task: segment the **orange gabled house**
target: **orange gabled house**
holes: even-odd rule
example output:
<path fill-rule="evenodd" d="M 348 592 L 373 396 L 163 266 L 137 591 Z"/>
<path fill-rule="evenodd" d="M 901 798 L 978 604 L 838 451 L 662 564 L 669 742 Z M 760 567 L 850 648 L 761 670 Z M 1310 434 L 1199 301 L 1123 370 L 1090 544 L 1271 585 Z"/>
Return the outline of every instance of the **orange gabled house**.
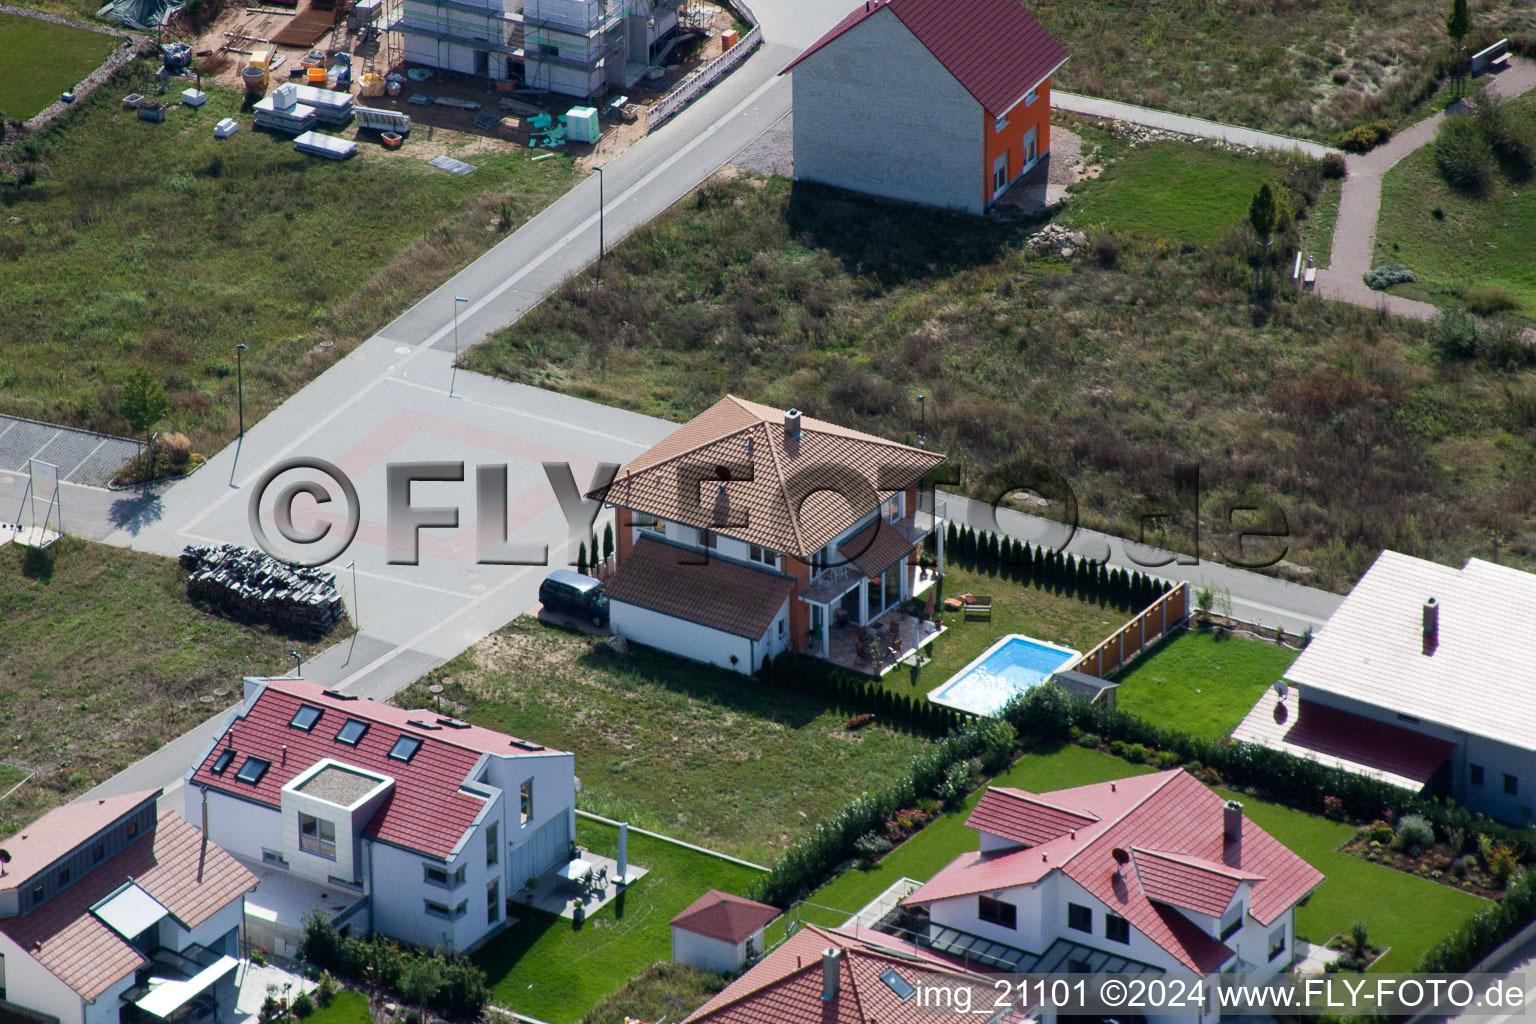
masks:
<path fill-rule="evenodd" d="M 1050 78 L 1070 56 L 1017 0 L 867 0 L 780 73 L 793 72 L 795 179 L 813 181 L 890 198 L 981 213 L 1050 151 Z"/>

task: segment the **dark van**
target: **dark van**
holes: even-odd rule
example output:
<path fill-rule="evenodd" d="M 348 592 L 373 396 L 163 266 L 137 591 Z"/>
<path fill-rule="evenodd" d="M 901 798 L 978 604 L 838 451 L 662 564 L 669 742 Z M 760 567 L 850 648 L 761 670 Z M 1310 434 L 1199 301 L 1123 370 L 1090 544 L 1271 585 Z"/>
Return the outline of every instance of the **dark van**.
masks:
<path fill-rule="evenodd" d="M 600 580 L 567 570 L 555 570 L 542 582 L 539 592 L 539 599 L 543 606 L 551 610 L 567 612 L 588 619 L 596 626 L 607 625 L 609 618 L 609 602 Z"/>

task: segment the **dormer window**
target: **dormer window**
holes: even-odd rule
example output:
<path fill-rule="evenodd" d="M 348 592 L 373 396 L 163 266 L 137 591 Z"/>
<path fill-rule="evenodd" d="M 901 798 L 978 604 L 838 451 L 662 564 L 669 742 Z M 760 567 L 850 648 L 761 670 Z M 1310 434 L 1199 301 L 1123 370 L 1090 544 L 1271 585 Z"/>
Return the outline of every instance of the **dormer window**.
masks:
<path fill-rule="evenodd" d="M 700 546 L 706 549 L 713 550 L 717 548 L 718 542 L 717 535 L 712 531 L 704 529 L 698 530 Z"/>
<path fill-rule="evenodd" d="M 308 732 L 313 729 L 322 716 L 322 709 L 306 704 L 301 706 L 290 721 L 290 727 Z"/>
<path fill-rule="evenodd" d="M 1224 942 L 1242 928 L 1244 915 L 1244 906 L 1240 901 L 1231 914 L 1223 918 L 1221 924 L 1220 939 Z"/>
<path fill-rule="evenodd" d="M 368 730 L 369 726 L 366 722 L 356 719 L 349 718 L 336 735 L 335 739 L 339 742 L 356 747 Z"/>
<path fill-rule="evenodd" d="M 209 770 L 215 774 L 222 774 L 233 760 L 235 753 L 232 749 L 226 747 L 219 755 Z"/>
<path fill-rule="evenodd" d="M 402 734 L 389 751 L 388 758 L 409 763 L 422 746 L 422 740 Z"/>
<path fill-rule="evenodd" d="M 247 757 L 236 775 L 237 780 L 253 785 L 258 784 L 270 766 L 270 762 L 256 757 Z M 130 824 L 130 835 L 136 833 L 136 827 Z"/>

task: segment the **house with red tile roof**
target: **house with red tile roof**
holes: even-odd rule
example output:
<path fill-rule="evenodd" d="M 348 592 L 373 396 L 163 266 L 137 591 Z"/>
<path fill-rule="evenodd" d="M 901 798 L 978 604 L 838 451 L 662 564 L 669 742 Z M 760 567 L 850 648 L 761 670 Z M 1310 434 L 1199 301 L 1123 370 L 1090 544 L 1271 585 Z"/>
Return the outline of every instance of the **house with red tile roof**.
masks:
<path fill-rule="evenodd" d="M 918 568 L 918 547 L 941 523 L 929 494 L 920 495 L 918 481 L 946 459 L 943 455 L 728 395 L 623 468 L 611 485 L 592 493 L 616 508 L 618 571 L 606 584 L 614 633 L 684 657 L 751 673 L 780 651 L 797 651 L 826 659 L 839 653 L 833 636 L 850 641 L 856 628 L 867 626 L 934 582 Z M 915 621 L 858 667 L 874 671 L 879 655 L 914 648 L 932 635 Z"/>
<path fill-rule="evenodd" d="M 979 850 L 959 856 L 905 899 L 902 906 L 926 908 L 929 920 L 922 942 L 935 953 L 960 958 L 980 969 L 1027 973 L 1191 972 L 1206 976 L 1233 969 L 1249 975 L 1288 970 L 1292 959 L 1295 906 L 1323 881 L 1323 875 L 1244 815 L 1240 803 L 1226 801 L 1181 769 L 1039 794 L 993 786 L 982 797 L 966 824 L 980 832 Z"/>
<path fill-rule="evenodd" d="M 375 932 L 416 945 L 466 951 L 505 926 L 505 905 L 526 881 L 568 863 L 574 835 L 574 755 L 466 723 L 432 711 L 396 708 L 293 678 L 246 679 L 244 698 L 186 774 L 186 812 L 229 852 L 255 865 L 262 878 L 247 916 L 249 940 L 286 953 L 298 945 L 305 915 L 312 906 L 327 910 L 337 931 Z"/>
<path fill-rule="evenodd" d="M 884 197 L 980 213 L 1050 152 L 1050 78 L 1070 57 L 1018 0 L 866 0 L 782 71 L 792 74 L 794 177 Z"/>
<path fill-rule="evenodd" d="M 763 934 L 765 927 L 782 914 L 778 908 L 717 890 L 711 889 L 673 918 L 670 924 L 672 939 L 672 958 L 674 962 L 722 973 L 733 973 L 741 970 L 748 960 L 764 951 Z"/>
<path fill-rule="evenodd" d="M 1430 796 L 1452 798 L 1474 811 L 1520 826 L 1536 822 L 1536 703 L 1530 699 L 1536 677 L 1526 632 L 1536 613 L 1536 574 L 1472 557 L 1459 568 L 1384 550 L 1285 673 L 1288 688 L 1267 691 L 1233 734 L 1233 738 L 1279 749 Z"/>
<path fill-rule="evenodd" d="M 159 789 L 76 803 L 56 809 L 0 843 L 0 935 L 0 1007 L 15 1006 L 60 1024 L 137 1024 L 221 1013 L 226 1020 L 234 1011 L 243 899 L 256 885 L 255 876 L 173 811 L 156 812 Z"/>
<path fill-rule="evenodd" d="M 793 934 L 758 963 L 689 1016 L 682 1024 L 971 1024 L 1021 1024 L 1029 1019 L 1025 1008 L 995 1007 L 1000 997 L 992 979 L 974 973 L 901 939 L 876 933 L 858 935 L 807 925 Z M 918 997 L 919 987 L 942 991 L 952 1000 L 947 1010 Z"/>

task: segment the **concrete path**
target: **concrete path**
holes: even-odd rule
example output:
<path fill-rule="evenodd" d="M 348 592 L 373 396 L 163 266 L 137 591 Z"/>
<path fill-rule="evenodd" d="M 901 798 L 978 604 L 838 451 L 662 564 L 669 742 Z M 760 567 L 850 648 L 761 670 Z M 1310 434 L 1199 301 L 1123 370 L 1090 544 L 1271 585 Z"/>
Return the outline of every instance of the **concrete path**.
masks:
<path fill-rule="evenodd" d="M 1447 114 L 1441 111 L 1413 125 L 1370 152 L 1346 157 L 1347 170 L 1332 240 L 1329 269 L 1317 271 L 1317 291 L 1324 297 L 1419 320 L 1431 320 L 1438 312 L 1436 305 L 1369 289 L 1362 277 L 1372 268 L 1383 177 L 1399 162 L 1433 140 Z M 1488 79 L 1492 92 L 1506 98 L 1517 96 L 1536 87 L 1536 64 L 1512 56 L 1509 68 Z M 1536 331 L 1525 332 L 1536 341 Z"/>
<path fill-rule="evenodd" d="M 1256 148 L 1283 151 L 1298 151 L 1316 159 L 1340 151 L 1318 143 L 1116 101 L 1053 90 L 1051 96 L 1052 108 L 1074 113 L 1123 121 L 1191 136 Z"/>
<path fill-rule="evenodd" d="M 1187 581 L 1197 588 L 1209 587 L 1230 596 L 1233 617 L 1266 626 L 1278 625 L 1296 634 L 1307 628 L 1319 631 L 1344 597 L 1339 595 L 1205 559 L 1190 562 L 1189 557 L 1139 544 L 1115 536 L 1080 528 L 1065 547 L 1067 553 L 1176 582 Z M 1036 545 L 1059 549 L 1066 528 L 1058 522 L 1005 508 L 998 509 L 960 495 L 939 492 L 949 518 L 959 524 L 1000 533 Z"/>

